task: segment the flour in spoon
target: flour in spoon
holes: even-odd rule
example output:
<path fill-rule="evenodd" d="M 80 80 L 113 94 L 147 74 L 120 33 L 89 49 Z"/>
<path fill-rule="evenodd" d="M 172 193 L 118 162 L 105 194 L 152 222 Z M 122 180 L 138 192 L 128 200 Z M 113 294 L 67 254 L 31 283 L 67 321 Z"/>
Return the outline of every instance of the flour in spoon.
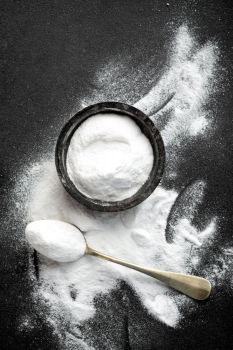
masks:
<path fill-rule="evenodd" d="M 152 147 L 148 139 L 142 132 L 140 128 L 130 117 L 111 113 L 99 113 L 83 122 L 75 132 L 71 139 L 67 154 L 67 171 L 72 181 L 80 192 L 88 197 L 106 201 L 119 201 L 130 197 L 134 195 L 148 179 L 154 161 Z"/>
<path fill-rule="evenodd" d="M 27 239 L 31 246 L 44 256 L 54 261 L 61 262 L 70 262 L 75 261 L 81 258 L 85 253 L 86 248 L 86 244 L 82 234 L 76 227 L 68 223 L 56 220 L 38 220 L 28 224 L 25 230 L 25 234 Z"/>

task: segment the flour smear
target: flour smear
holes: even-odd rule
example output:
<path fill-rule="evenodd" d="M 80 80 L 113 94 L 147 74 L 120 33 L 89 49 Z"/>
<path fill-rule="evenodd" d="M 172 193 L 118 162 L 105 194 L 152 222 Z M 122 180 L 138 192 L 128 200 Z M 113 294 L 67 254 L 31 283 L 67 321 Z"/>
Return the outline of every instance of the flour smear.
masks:
<path fill-rule="evenodd" d="M 188 193 L 192 199 L 176 212 L 176 219 L 172 228 L 175 233 L 173 243 L 166 243 L 165 234 L 171 208 L 175 206 L 178 193 L 174 190 L 169 190 L 160 185 L 149 198 L 133 209 L 119 213 L 103 213 L 93 212 L 81 206 L 67 194 L 58 180 L 52 155 L 39 163 L 31 165 L 28 173 L 23 182 L 23 186 L 31 188 L 31 198 L 29 202 L 28 220 L 57 219 L 75 224 L 82 230 L 89 245 L 98 250 L 133 263 L 155 268 L 185 273 L 189 273 L 199 262 L 205 246 L 210 243 L 215 234 L 216 219 L 212 218 L 204 230 L 200 231 L 191 223 L 195 212 L 203 197 L 205 189 L 204 182 L 198 181 L 189 186 Z M 124 89 L 129 83 L 128 70 L 132 69 L 119 62 L 114 61 L 98 72 L 95 78 L 95 89 L 90 97 L 83 100 L 83 107 L 100 101 L 115 100 L 133 104 L 138 108 L 147 113 L 160 129 L 165 142 L 167 157 L 166 177 L 178 176 L 179 152 L 190 138 L 194 139 L 201 134 L 207 139 L 212 127 L 212 118 L 210 113 L 205 107 L 214 89 L 218 52 L 216 45 L 212 41 L 200 46 L 187 26 L 181 26 L 173 36 L 168 61 L 163 75 L 154 85 L 144 97 L 136 102 L 134 91 L 136 72 L 131 77 L 131 89 Z M 60 264 L 41 258 L 40 269 L 41 286 L 35 291 L 35 298 L 43 298 L 51 308 L 47 318 L 55 328 L 59 328 L 60 316 L 68 322 L 73 333 L 78 335 L 72 341 L 81 348 L 92 349 L 88 344 L 88 339 L 82 340 L 77 326 L 96 315 L 94 300 L 98 295 L 106 295 L 116 287 L 119 280 L 124 280 L 135 292 L 143 305 L 152 316 L 171 327 L 177 327 L 182 316 L 182 304 L 191 302 L 189 299 L 148 277 L 120 266 L 87 255 L 78 261 L 67 264 Z M 147 74 L 140 78 L 144 89 L 146 80 L 151 81 L 152 71 L 148 68 Z M 203 266 L 203 274 L 215 283 L 215 270 L 205 271 Z M 158 107 L 172 95 L 175 95 L 157 114 Z M 70 348 L 68 339 L 61 348 Z M 225 255 L 230 259 L 232 251 Z"/>

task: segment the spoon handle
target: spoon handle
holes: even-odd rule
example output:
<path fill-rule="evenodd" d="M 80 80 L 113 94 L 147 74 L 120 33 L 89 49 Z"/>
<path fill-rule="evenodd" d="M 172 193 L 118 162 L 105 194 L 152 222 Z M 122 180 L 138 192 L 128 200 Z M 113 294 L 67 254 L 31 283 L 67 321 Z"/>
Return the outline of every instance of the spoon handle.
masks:
<path fill-rule="evenodd" d="M 199 300 L 203 300 L 209 297 L 211 290 L 211 285 L 209 281 L 201 277 L 196 276 L 170 272 L 147 268 L 137 265 L 126 262 L 104 254 L 97 251 L 87 246 L 86 253 L 87 254 L 113 262 L 127 267 L 143 273 L 150 276 L 155 278 L 160 281 L 177 290 L 195 299 Z"/>

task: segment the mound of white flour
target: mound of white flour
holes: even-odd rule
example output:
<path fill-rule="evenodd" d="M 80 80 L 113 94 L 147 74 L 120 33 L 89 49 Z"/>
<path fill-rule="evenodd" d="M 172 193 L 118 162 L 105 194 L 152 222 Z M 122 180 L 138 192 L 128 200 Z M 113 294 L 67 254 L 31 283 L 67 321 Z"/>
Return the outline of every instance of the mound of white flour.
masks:
<path fill-rule="evenodd" d="M 106 201 L 116 201 L 128 198 L 135 194 L 147 180 L 153 164 L 153 151 L 150 142 L 137 125 L 130 117 L 119 115 L 112 113 L 99 113 L 83 122 L 75 132 L 71 139 L 67 154 L 67 171 L 72 181 L 78 189 L 81 192 L 88 197 Z"/>

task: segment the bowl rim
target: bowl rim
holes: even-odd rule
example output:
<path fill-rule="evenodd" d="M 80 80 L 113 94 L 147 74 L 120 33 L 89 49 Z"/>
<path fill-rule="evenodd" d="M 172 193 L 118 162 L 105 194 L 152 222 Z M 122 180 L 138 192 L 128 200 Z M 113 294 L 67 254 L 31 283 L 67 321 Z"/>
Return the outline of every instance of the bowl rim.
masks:
<path fill-rule="evenodd" d="M 116 212 L 129 209 L 143 202 L 146 198 L 150 196 L 161 180 L 165 164 L 165 150 L 162 137 L 159 131 L 153 122 L 148 116 L 138 109 L 130 105 L 123 103 L 110 101 L 108 102 L 102 102 L 91 105 L 77 112 L 63 127 L 57 140 L 55 151 L 55 163 L 58 175 L 61 182 L 64 187 L 69 194 L 80 203 L 90 209 L 105 212 Z M 66 166 L 66 158 L 71 138 L 76 130 L 85 120 L 98 113 L 107 113 L 110 112 L 131 117 L 137 124 L 145 135 L 149 140 L 153 150 L 154 159 L 151 171 L 147 180 L 137 192 L 132 196 L 123 200 L 117 201 L 104 201 L 88 197 L 78 190 L 69 177 Z"/>

